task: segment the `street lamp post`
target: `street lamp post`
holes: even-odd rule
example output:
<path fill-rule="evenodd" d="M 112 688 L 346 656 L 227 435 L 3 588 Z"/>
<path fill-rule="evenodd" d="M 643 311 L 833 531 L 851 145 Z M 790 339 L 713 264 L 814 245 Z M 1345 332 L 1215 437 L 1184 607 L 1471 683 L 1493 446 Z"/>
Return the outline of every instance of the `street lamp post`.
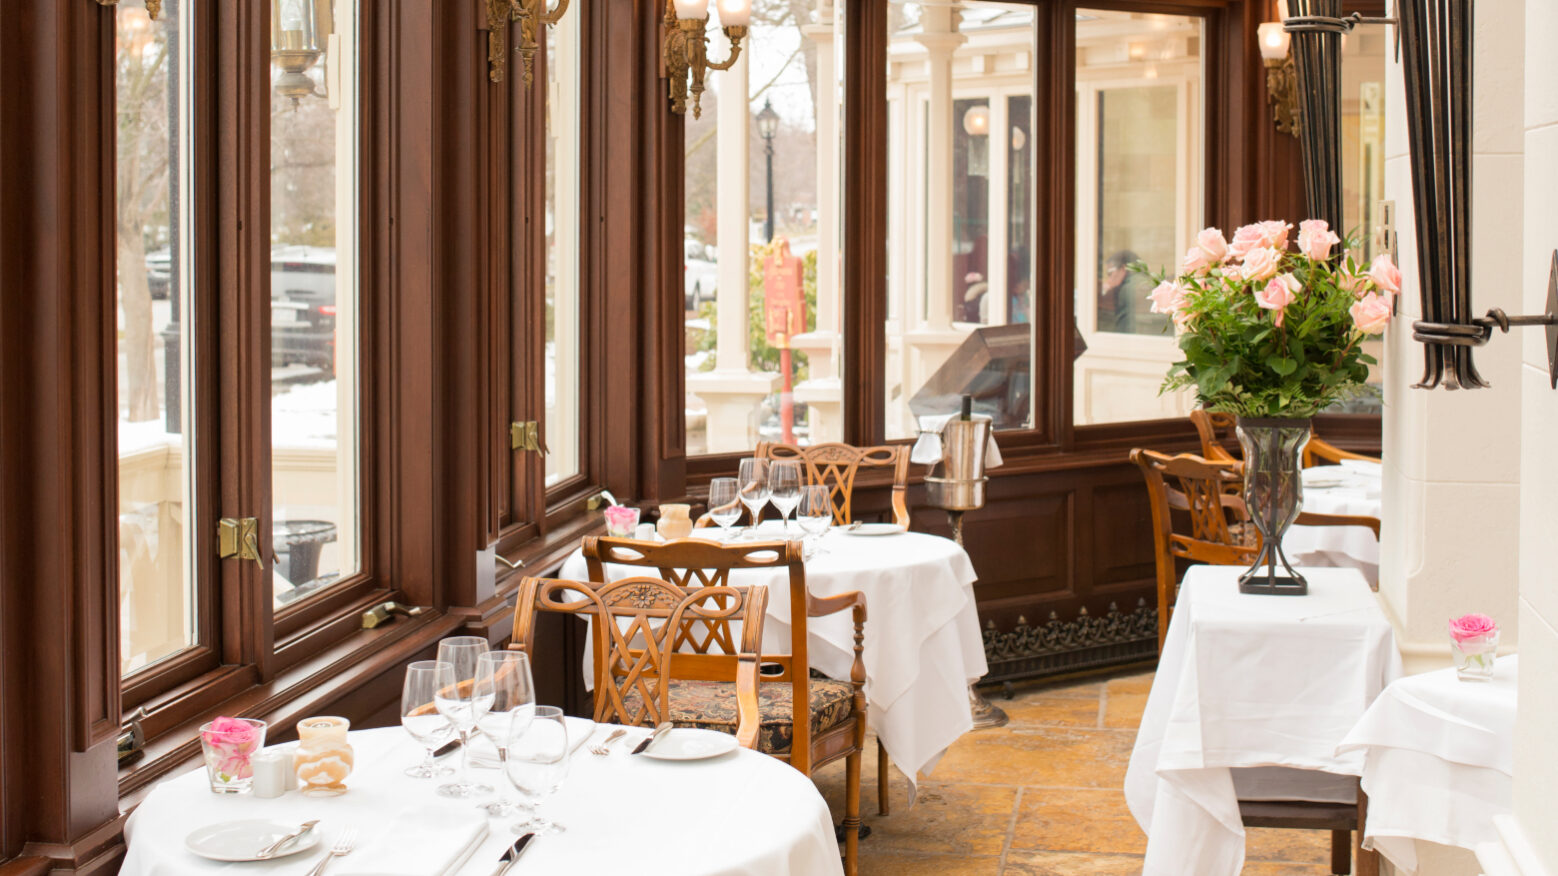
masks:
<path fill-rule="evenodd" d="M 772 108 L 769 100 L 765 99 L 765 105 L 756 117 L 758 131 L 765 144 L 766 168 L 766 208 L 764 229 L 766 242 L 771 243 L 774 237 L 773 161 L 774 153 L 773 141 L 777 131 L 779 116 Z"/>

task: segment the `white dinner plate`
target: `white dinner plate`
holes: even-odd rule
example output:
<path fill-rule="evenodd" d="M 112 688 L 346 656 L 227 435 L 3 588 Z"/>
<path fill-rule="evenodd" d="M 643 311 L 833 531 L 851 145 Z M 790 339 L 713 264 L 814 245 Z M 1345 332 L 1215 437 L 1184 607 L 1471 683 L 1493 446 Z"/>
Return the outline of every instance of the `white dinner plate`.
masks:
<path fill-rule="evenodd" d="M 735 736 L 715 731 L 693 728 L 674 728 L 666 733 L 640 756 L 666 760 L 697 760 L 717 757 L 735 750 L 739 747 Z"/>
<path fill-rule="evenodd" d="M 213 860 L 228 862 L 258 861 L 257 853 L 281 838 L 296 831 L 303 822 L 287 823 L 257 819 L 225 822 L 206 826 L 193 831 L 185 839 L 186 848 L 195 854 Z M 268 860 L 277 859 L 312 849 L 320 842 L 320 832 L 317 825 L 314 830 L 285 846 Z"/>
<path fill-rule="evenodd" d="M 906 531 L 904 527 L 895 524 L 883 523 L 865 523 L 856 527 L 846 526 L 837 530 L 847 535 L 866 536 L 880 536 L 901 534 Z"/>

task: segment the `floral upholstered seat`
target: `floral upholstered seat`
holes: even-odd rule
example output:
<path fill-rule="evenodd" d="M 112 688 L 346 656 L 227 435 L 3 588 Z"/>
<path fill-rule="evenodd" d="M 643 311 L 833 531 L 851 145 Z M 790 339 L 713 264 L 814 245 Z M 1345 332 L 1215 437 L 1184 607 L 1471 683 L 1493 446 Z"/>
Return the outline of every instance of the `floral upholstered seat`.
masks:
<path fill-rule="evenodd" d="M 708 729 L 734 734 L 738 723 L 734 685 L 726 682 L 683 680 L 672 680 L 669 685 L 669 720 L 677 726 Z M 790 683 L 764 682 L 758 688 L 760 723 L 757 748 L 761 752 L 773 755 L 787 754 L 791 749 L 793 738 L 793 697 Z M 821 678 L 811 678 L 808 683 L 811 733 L 814 738 L 852 718 L 852 684 Z M 624 696 L 624 702 L 631 712 L 640 708 L 637 692 Z"/>

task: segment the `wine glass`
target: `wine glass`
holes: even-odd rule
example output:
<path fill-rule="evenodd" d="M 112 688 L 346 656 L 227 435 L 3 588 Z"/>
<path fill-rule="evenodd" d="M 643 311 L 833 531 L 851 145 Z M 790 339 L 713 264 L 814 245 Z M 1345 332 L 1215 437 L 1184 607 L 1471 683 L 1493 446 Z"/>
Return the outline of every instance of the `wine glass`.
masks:
<path fill-rule="evenodd" d="M 511 732 L 502 769 L 505 776 L 517 791 L 532 800 L 534 805 L 532 817 L 512 826 L 513 833 L 535 832 L 541 834 L 563 833 L 565 827 L 542 815 L 539 810 L 548 796 L 559 788 L 566 775 L 568 767 L 569 744 L 566 723 L 560 708 L 549 706 L 537 706 L 528 732 L 518 733 Z"/>
<path fill-rule="evenodd" d="M 805 555 L 809 557 L 819 550 L 818 544 L 821 534 L 825 532 L 832 523 L 833 513 L 829 487 L 822 485 L 808 485 L 801 488 L 797 507 L 797 520 L 806 537 L 808 550 Z"/>
<path fill-rule="evenodd" d="M 448 664 L 432 661 L 416 661 L 407 666 L 401 704 L 401 724 L 411 737 L 425 748 L 426 756 L 420 764 L 406 769 L 404 774 L 417 778 L 432 778 L 451 774 L 454 769 L 436 764 L 433 752 L 454 737 L 455 731 L 449 721 L 438 712 L 434 704 L 437 691 L 454 684 L 454 668 Z"/>
<path fill-rule="evenodd" d="M 762 509 L 769 499 L 769 487 L 768 480 L 769 460 L 760 458 L 747 458 L 740 462 L 738 477 L 739 495 L 740 501 L 749 510 L 751 517 L 751 524 L 743 531 L 743 535 L 750 533 L 758 524 Z"/>
<path fill-rule="evenodd" d="M 489 650 L 486 638 L 474 636 L 449 637 L 439 642 L 438 661 L 452 665 L 454 682 L 439 688 L 434 699 L 438 712 L 447 718 L 459 735 L 462 742 L 461 763 L 457 781 L 438 787 L 438 793 L 443 796 L 462 799 L 492 793 L 492 786 L 471 782 L 468 777 L 470 742 L 478 720 L 488 711 L 493 700 L 493 695 L 477 696 L 475 682 L 480 656 Z"/>
<path fill-rule="evenodd" d="M 784 460 L 771 463 L 769 473 L 770 501 L 781 515 L 781 528 L 783 532 L 788 533 L 788 519 L 791 512 L 795 509 L 800 498 L 801 472 L 799 460 Z"/>
<path fill-rule="evenodd" d="M 507 746 L 511 733 L 521 735 L 529 728 L 535 710 L 535 697 L 530 663 L 527 654 L 517 651 L 489 651 L 479 655 L 473 695 L 481 699 L 492 697 L 491 704 L 486 713 L 477 719 L 477 728 L 495 744 L 500 762 L 506 758 Z M 514 815 L 522 807 L 510 800 L 501 798 L 495 801 L 478 805 L 494 817 Z"/>
<path fill-rule="evenodd" d="M 741 504 L 738 499 L 738 482 L 736 478 L 724 477 L 711 479 L 708 502 L 710 518 L 722 528 L 722 540 L 730 540 L 730 528 L 741 516 Z"/>

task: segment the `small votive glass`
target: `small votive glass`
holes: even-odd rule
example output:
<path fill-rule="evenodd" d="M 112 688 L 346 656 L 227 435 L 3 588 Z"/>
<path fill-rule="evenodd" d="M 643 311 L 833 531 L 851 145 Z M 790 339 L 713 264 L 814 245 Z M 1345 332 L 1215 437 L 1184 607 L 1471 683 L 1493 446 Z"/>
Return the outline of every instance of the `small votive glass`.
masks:
<path fill-rule="evenodd" d="M 1452 638 L 1451 646 L 1458 678 L 1463 681 L 1487 681 L 1493 678 L 1497 648 L 1499 641 L 1499 632 L 1494 630 L 1491 634 L 1463 639 Z"/>
<path fill-rule="evenodd" d="M 247 793 L 251 790 L 254 776 L 253 757 L 263 747 L 267 724 L 257 719 L 221 717 L 201 726 L 200 737 L 212 793 L 231 794 Z"/>
<path fill-rule="evenodd" d="M 335 796 L 347 792 L 345 780 L 352 770 L 354 763 L 354 751 L 347 738 L 350 722 L 342 717 L 314 717 L 302 719 L 297 726 L 299 741 L 294 757 L 294 767 L 301 792 L 306 796 Z"/>
<path fill-rule="evenodd" d="M 612 537 L 625 538 L 632 538 L 639 523 L 640 511 L 637 507 L 618 505 L 610 505 L 604 511 L 607 529 L 607 534 Z"/>

